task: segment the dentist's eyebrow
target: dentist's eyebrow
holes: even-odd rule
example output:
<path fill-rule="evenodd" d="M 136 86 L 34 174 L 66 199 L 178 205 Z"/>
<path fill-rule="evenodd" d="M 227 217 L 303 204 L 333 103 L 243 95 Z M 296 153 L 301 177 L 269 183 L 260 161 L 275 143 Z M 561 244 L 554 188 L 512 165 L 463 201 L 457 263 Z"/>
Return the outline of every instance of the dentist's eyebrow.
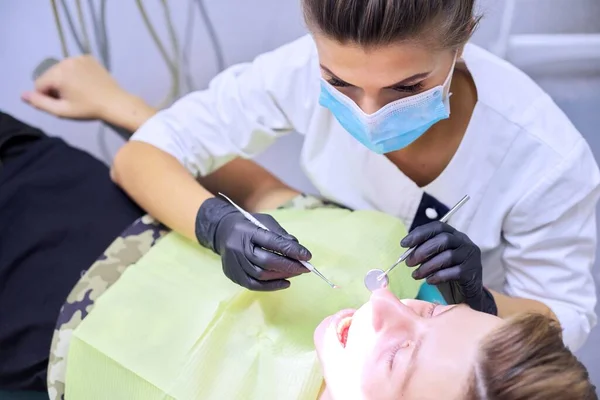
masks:
<path fill-rule="evenodd" d="M 419 73 L 412 76 L 394 84 L 387 87 L 385 88 L 394 88 L 400 86 L 406 86 L 417 81 L 427 78 L 431 73 L 432 72 L 425 72 L 423 73 Z"/>
<path fill-rule="evenodd" d="M 432 72 L 422 72 L 424 73 L 419 73 L 412 76 L 387 87 L 385 88 L 392 88 L 400 86 L 405 86 L 411 83 L 413 83 L 419 80 L 427 78 Z M 350 86 L 356 86 L 342 79 L 335 74 L 328 68 L 320 63 L 320 68 L 332 77 Z"/>
<path fill-rule="evenodd" d="M 356 86 L 340 78 L 335 74 L 328 68 L 321 64 L 320 65 L 321 69 L 322 69 L 333 78 L 347 85 L 352 86 Z"/>

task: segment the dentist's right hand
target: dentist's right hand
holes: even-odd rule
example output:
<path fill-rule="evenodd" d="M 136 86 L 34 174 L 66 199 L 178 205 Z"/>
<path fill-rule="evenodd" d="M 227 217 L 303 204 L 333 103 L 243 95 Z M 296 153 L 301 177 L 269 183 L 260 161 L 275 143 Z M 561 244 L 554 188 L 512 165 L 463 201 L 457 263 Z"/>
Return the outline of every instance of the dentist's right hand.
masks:
<path fill-rule="evenodd" d="M 211 249 L 222 257 L 222 264 L 225 275 L 235 283 L 248 289 L 256 291 L 272 291 L 284 289 L 290 286 L 289 278 L 309 272 L 298 260 L 307 261 L 312 257 L 311 253 L 303 246 L 299 244 L 297 239 L 286 232 L 271 215 L 261 214 L 252 214 L 271 231 L 259 228 L 246 219 L 237 209 L 227 202 L 218 198 L 210 198 L 203 202 L 197 214 L 195 231 L 197 239 L 201 245 Z"/>

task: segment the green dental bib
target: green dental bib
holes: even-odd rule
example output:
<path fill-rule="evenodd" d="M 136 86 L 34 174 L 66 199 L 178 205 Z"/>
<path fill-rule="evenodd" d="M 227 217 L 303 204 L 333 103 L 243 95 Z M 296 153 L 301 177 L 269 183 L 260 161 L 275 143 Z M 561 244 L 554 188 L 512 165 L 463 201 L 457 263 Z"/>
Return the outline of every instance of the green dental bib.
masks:
<path fill-rule="evenodd" d="M 398 242 L 407 234 L 403 224 L 397 219 L 378 212 L 334 209 L 278 210 L 269 213 L 290 233 L 297 237 L 313 254 L 312 263 L 327 277 L 342 288 L 332 289 L 312 272 L 291 279 L 291 288 L 276 292 L 251 292 L 234 284 L 223 275 L 220 257 L 172 232 L 164 237 L 136 264 L 129 267 L 120 279 L 97 301 L 94 309 L 74 332 L 69 351 L 66 380 L 66 399 L 125 399 L 130 400 L 177 399 L 183 400 L 210 399 L 220 400 L 251 399 L 263 400 L 316 399 L 322 383 L 322 376 L 313 343 L 313 331 L 324 318 L 344 308 L 359 308 L 371 295 L 362 283 L 367 270 L 390 266 L 402 251 Z M 401 298 L 415 298 L 421 284 L 412 279 L 408 268 L 399 266 L 390 275 L 391 289 Z"/>

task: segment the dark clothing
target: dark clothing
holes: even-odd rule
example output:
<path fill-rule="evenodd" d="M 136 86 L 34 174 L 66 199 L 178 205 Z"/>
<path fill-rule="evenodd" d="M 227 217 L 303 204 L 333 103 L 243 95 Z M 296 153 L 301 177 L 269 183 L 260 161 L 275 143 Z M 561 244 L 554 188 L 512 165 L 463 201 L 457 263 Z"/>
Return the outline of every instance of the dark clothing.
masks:
<path fill-rule="evenodd" d="M 46 136 L 42 131 L 24 124 L 6 114 L 0 114 L 0 389 L 46 390 L 46 372 L 52 335 L 60 308 L 83 271 L 89 268 L 115 238 L 130 224 L 143 215 L 143 211 L 128 198 L 110 179 L 107 166 L 85 152 L 72 148 L 60 139 Z"/>

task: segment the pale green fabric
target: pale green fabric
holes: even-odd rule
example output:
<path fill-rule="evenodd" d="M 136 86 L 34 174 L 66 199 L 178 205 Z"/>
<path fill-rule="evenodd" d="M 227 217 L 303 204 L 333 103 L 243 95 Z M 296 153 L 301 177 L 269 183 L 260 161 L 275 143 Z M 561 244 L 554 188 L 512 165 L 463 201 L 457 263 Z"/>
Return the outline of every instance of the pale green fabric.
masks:
<path fill-rule="evenodd" d="M 376 212 L 333 209 L 279 210 L 270 212 L 288 232 L 294 235 L 312 251 L 314 266 L 342 288 L 332 289 L 314 274 L 305 274 L 292 280 L 291 288 L 283 291 L 266 293 L 248 291 L 230 282 L 223 274 L 218 256 L 173 233 L 169 234 L 156 245 L 97 301 L 93 311 L 74 332 L 69 354 L 66 384 L 66 399 L 126 399 L 130 400 L 175 399 L 187 400 L 204 399 L 226 400 L 237 399 L 277 400 L 292 399 L 315 399 L 323 381 L 313 342 L 313 331 L 323 318 L 345 308 L 358 308 L 368 300 L 370 294 L 362 282 L 368 269 L 388 267 L 400 254 L 399 240 L 407 234 L 403 224 L 397 219 Z M 410 277 L 410 269 L 400 265 L 391 275 L 392 289 L 399 297 L 415 298 L 420 285 Z"/>

